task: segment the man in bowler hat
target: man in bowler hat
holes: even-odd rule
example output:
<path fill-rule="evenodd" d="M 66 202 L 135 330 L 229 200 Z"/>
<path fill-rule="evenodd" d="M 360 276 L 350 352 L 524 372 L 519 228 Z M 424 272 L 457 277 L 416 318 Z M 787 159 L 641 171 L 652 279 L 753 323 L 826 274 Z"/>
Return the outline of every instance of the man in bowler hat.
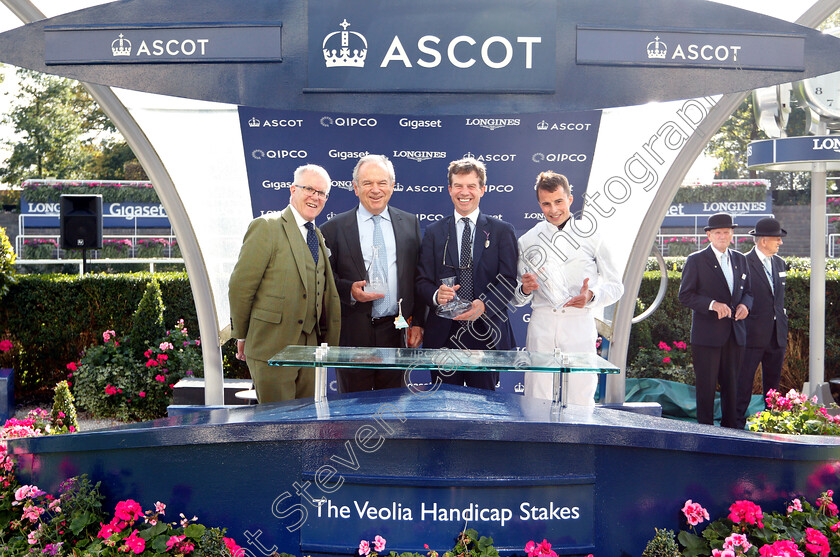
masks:
<path fill-rule="evenodd" d="M 696 402 L 698 423 L 713 425 L 716 385 L 720 384 L 722 415 L 721 426 L 737 429 L 739 422 L 736 406 L 738 378 L 746 339 L 745 319 L 749 314 L 753 301 L 749 269 L 744 255 L 729 248 L 736 226 L 729 214 L 718 213 L 709 217 L 705 230 L 710 243 L 708 247 L 688 256 L 684 267 L 679 294 L 680 302 L 692 310 L 691 342 L 693 363 L 696 377 Z"/>
<path fill-rule="evenodd" d="M 737 411 L 741 428 L 746 425 L 746 412 L 750 402 L 755 372 L 760 362 L 762 371 L 762 392 L 765 396 L 770 389 L 778 389 L 787 342 L 788 324 L 784 303 L 786 275 L 786 265 L 783 259 L 777 255 L 786 232 L 775 218 L 762 218 L 750 232 L 755 239 L 755 248 L 745 255 L 749 268 L 754 299 L 751 311 L 746 320 L 746 346 L 739 377 Z"/>

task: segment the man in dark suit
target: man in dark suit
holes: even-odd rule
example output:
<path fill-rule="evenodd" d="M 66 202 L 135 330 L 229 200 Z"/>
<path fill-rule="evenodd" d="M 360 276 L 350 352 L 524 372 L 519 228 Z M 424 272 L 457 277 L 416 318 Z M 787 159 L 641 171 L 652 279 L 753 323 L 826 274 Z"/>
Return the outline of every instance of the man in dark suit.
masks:
<path fill-rule="evenodd" d="M 414 284 L 421 238 L 418 219 L 415 215 L 392 207 L 388 203 L 394 190 L 395 174 L 392 162 L 382 155 L 367 155 L 359 160 L 353 172 L 353 186 L 360 203 L 357 207 L 334 217 L 321 227 L 330 253 L 330 260 L 341 301 L 342 324 L 340 346 L 381 347 L 419 347 L 422 341 L 426 306 L 415 302 Z M 402 387 L 404 373 L 394 370 L 360 369 L 349 370 L 337 369 L 336 374 L 339 392 L 343 393 Z M 376 276 L 384 283 L 383 292 L 366 291 L 366 276 Z M 401 316 L 412 322 L 405 337 L 402 322 L 395 321 Z"/>
<path fill-rule="evenodd" d="M 515 344 L 507 308 L 511 307 L 517 280 L 518 247 L 513 225 L 479 212 L 480 199 L 485 192 L 486 170 L 483 163 L 470 157 L 449 163 L 448 190 L 454 205 L 454 215 L 437 221 L 426 228 L 421 248 L 417 282 L 417 296 L 432 309 L 427 317 L 424 348 L 492 349 L 511 350 Z M 495 390 L 499 372 L 463 372 L 446 369 L 432 371 L 432 381 Z M 457 293 L 459 298 L 471 303 L 470 309 L 451 320 L 437 315 L 433 309 L 451 301 Z M 457 277 L 454 288 L 442 284 L 443 277 Z"/>
<path fill-rule="evenodd" d="M 729 248 L 735 227 L 729 214 L 718 213 L 709 217 L 705 230 L 711 245 L 688 256 L 684 267 L 679 294 L 679 301 L 692 310 L 691 342 L 693 363 L 696 377 L 696 399 L 698 423 L 712 425 L 716 386 L 720 382 L 722 415 L 721 426 L 738 428 L 736 405 L 738 377 L 746 338 L 745 320 L 752 306 L 753 300 L 749 270 L 744 255 Z"/>
<path fill-rule="evenodd" d="M 340 304 L 323 239 L 313 222 L 325 205 L 330 189 L 330 178 L 324 169 L 316 165 L 306 165 L 296 169 L 288 207 L 282 212 L 269 213 L 253 220 L 249 226 L 236 264 L 229 282 L 229 296 L 232 338 L 237 338 L 237 358 L 247 362 L 260 404 L 314 396 L 314 368 L 296 368 L 269 366 L 267 360 L 287 345 L 318 345 L 323 342 L 334 344 L 338 343 L 340 324 Z"/>
<path fill-rule="evenodd" d="M 755 229 L 749 232 L 755 239 L 755 248 L 745 255 L 749 266 L 754 300 L 750 313 L 746 320 L 746 346 L 739 378 L 737 409 L 741 428 L 746 425 L 746 412 L 750 401 L 755 373 L 760 362 L 762 371 L 762 392 L 765 396 L 770 389 L 778 390 L 787 342 L 788 324 L 784 305 L 786 274 L 785 261 L 777 255 L 786 232 L 775 218 L 763 218 L 757 222 Z"/>

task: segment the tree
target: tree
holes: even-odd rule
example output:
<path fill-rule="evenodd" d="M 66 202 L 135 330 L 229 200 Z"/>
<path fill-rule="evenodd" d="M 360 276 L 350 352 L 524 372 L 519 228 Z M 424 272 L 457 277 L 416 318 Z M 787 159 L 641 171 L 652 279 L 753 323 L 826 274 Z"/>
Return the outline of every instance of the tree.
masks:
<path fill-rule="evenodd" d="M 139 165 L 127 145 L 108 118 L 78 82 L 20 68 L 17 72 L 20 86 L 10 111 L 2 120 L 12 125 L 18 137 L 4 142 L 13 150 L 5 166 L 0 167 L 0 176 L 7 184 L 18 184 L 25 179 L 53 177 L 60 179 L 126 179 L 125 168 L 131 169 L 132 179 L 145 179 L 145 174 L 136 170 Z"/>
<path fill-rule="evenodd" d="M 723 179 L 746 178 L 746 177 L 755 178 L 757 172 L 748 170 L 746 156 L 748 144 L 752 141 L 768 138 L 757 126 L 753 114 L 752 96 L 748 95 L 745 100 L 712 138 L 705 148 L 706 154 L 716 157 L 720 162 L 716 172 L 716 177 Z"/>

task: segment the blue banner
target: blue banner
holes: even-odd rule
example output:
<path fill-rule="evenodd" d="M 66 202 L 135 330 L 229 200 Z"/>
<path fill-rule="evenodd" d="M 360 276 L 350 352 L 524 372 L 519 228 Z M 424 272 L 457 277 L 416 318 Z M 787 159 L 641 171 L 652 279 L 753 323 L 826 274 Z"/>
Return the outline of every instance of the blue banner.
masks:
<path fill-rule="evenodd" d="M 714 201 L 694 203 L 673 203 L 669 208 L 668 212 L 664 218 L 662 226 L 669 227 L 698 227 L 702 229 L 707 223 L 709 216 L 722 212 L 732 215 L 733 222 L 741 226 L 754 226 L 759 219 L 773 215 L 772 195 L 768 190 L 763 201 Z"/>
<path fill-rule="evenodd" d="M 103 203 L 103 228 L 170 228 L 170 222 L 162 204 L 133 202 Z M 29 202 L 22 196 L 21 203 L 21 213 L 24 217 L 24 223 L 26 227 L 55 228 L 60 227 L 60 202 Z"/>

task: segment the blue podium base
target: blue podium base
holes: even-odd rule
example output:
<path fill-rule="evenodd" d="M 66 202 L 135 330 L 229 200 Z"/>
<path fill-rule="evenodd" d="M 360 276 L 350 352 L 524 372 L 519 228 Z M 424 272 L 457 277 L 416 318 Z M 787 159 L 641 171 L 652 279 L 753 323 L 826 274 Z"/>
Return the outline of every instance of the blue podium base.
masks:
<path fill-rule="evenodd" d="M 194 413 L 102 431 L 10 441 L 9 448 L 20 464 L 22 480 L 54 493 L 64 478 L 84 473 L 101 482 L 110 508 L 119 500 L 132 497 L 146 508 L 156 501 L 166 502 L 168 512 L 197 515 L 202 523 L 222 527 L 253 555 L 270 554 L 268 549 L 300 555 L 349 555 L 361 540 L 381 535 L 388 540 L 387 550 L 425 552 L 424 543 L 439 551 L 452 547 L 454 537 L 465 526 L 492 538 L 500 551 L 521 553 L 526 541 L 547 538 L 561 555 L 640 555 L 656 528 L 681 529 L 680 510 L 687 498 L 701 503 L 715 518 L 723 515 L 734 500 L 751 499 L 767 510 L 782 510 L 786 499 L 803 494 L 812 501 L 826 488 L 838 489 L 839 440 L 827 437 L 790 437 L 729 430 L 605 408 L 568 407 L 561 415 L 553 414 L 550 402 L 513 395 L 444 386 L 436 392 L 413 394 L 403 389 L 340 396 L 318 405 L 312 399 Z"/>

